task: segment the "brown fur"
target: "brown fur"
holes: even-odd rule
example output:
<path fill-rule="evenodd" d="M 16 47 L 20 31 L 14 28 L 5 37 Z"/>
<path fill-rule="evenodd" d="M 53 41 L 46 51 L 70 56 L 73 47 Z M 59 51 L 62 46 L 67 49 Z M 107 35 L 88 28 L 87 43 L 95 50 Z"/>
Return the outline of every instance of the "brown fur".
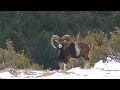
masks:
<path fill-rule="evenodd" d="M 79 47 L 80 45 L 81 51 L 80 56 L 84 57 L 86 61 L 87 60 L 90 60 L 90 58 L 88 57 L 90 49 L 89 45 L 85 43 L 81 42 L 79 42 Z"/>
<path fill-rule="evenodd" d="M 58 54 L 58 59 L 60 63 L 61 61 L 64 65 L 64 70 L 66 67 L 66 65 L 70 59 L 71 58 L 78 58 L 83 57 L 84 59 L 84 67 L 87 67 L 89 63 L 90 59 L 88 55 L 89 55 L 90 48 L 88 44 L 81 42 L 71 42 L 72 40 L 71 41 L 71 36 L 66 34 L 67 35 L 62 36 L 61 38 L 57 35 L 53 35 L 51 38 L 51 45 L 56 49 Z M 78 49 L 79 47 L 79 51 Z M 77 53 L 76 51 L 77 49 Z"/>
<path fill-rule="evenodd" d="M 76 56 L 75 45 L 75 44 L 73 41 L 68 47 L 67 44 L 65 44 L 64 42 L 63 47 L 61 51 L 61 56 L 59 57 L 63 59 L 61 60 L 60 61 L 67 64 L 71 57 L 72 58 L 78 58 L 83 57 L 85 61 L 84 62 L 85 65 L 87 61 L 88 63 L 90 59 L 88 55 L 89 55 L 90 48 L 88 44 L 81 42 L 77 42 L 77 43 L 80 48 L 80 55 L 78 56 Z"/>

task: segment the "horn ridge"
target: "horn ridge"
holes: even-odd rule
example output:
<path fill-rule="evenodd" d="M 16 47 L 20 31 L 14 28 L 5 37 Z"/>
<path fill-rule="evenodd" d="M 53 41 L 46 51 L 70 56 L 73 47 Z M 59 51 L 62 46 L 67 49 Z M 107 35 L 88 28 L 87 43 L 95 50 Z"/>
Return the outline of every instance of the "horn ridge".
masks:
<path fill-rule="evenodd" d="M 53 35 L 51 38 L 51 44 L 53 47 L 53 48 L 57 49 L 54 43 L 54 40 L 59 40 L 61 38 L 57 35 Z"/>

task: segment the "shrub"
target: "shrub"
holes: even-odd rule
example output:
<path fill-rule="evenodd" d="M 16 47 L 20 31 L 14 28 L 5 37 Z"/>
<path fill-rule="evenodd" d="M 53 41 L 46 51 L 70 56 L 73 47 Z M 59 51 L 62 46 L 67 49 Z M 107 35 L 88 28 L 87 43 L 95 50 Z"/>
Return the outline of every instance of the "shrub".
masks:
<path fill-rule="evenodd" d="M 89 57 L 90 55 L 91 65 L 93 67 L 95 63 L 102 59 L 102 60 L 106 60 L 105 59 L 109 54 L 110 56 L 111 51 L 110 50 L 110 46 L 115 50 L 119 51 L 120 53 L 119 49 L 120 51 L 120 44 L 119 46 L 120 42 L 120 37 L 118 36 L 111 36 L 111 39 L 108 39 L 108 35 L 105 33 L 101 31 L 99 32 L 91 32 L 89 31 L 87 35 L 85 37 L 81 37 L 80 34 L 79 34 L 74 37 L 73 36 L 73 41 L 79 41 L 84 42 L 90 45 L 91 47 Z M 71 62 L 67 64 L 70 64 L 67 66 L 76 66 L 74 67 L 78 66 L 83 67 L 83 63 L 84 64 L 82 59 L 84 58 L 80 58 L 80 60 L 78 60 L 77 64 L 75 63 L 70 63 L 73 61 L 69 61 Z"/>
<path fill-rule="evenodd" d="M 12 41 L 9 39 L 8 38 L 6 42 L 7 48 L 8 49 L 4 49 L 0 48 L 0 69 L 8 68 L 23 69 L 43 69 L 43 66 L 38 64 L 39 63 L 32 62 L 32 60 L 26 56 L 25 52 L 24 51 L 24 50 L 19 51 L 21 52 L 16 52 Z"/>
<path fill-rule="evenodd" d="M 8 68 L 11 67 L 9 68 L 21 69 L 25 69 L 29 68 L 34 69 L 39 69 L 43 67 L 41 67 L 37 64 L 35 63 L 31 63 L 31 60 L 25 56 L 24 52 L 18 53 L 16 53 L 13 49 L 10 53 L 8 50 L 0 48 L 0 69 Z"/>
<path fill-rule="evenodd" d="M 120 35 L 118 35 L 112 34 L 110 40 L 110 45 L 113 50 L 113 51 L 120 52 Z"/>

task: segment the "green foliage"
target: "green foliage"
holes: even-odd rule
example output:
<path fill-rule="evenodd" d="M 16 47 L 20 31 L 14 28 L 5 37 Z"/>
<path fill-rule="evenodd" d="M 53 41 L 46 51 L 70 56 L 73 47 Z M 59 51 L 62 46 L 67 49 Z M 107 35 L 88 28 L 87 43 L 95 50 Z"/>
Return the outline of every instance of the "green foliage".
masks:
<path fill-rule="evenodd" d="M 95 66 L 93 65 L 100 60 L 102 60 L 106 59 L 107 55 L 109 55 L 109 51 L 107 47 L 102 47 L 96 46 L 91 52 L 90 59 L 91 57 L 91 66 Z"/>
<path fill-rule="evenodd" d="M 116 52 L 119 52 L 120 54 L 120 35 L 117 35 L 113 34 L 112 33 L 111 38 L 108 39 L 108 35 L 104 32 L 101 31 L 99 32 L 94 33 L 89 31 L 87 35 L 84 37 L 80 37 L 80 34 L 79 37 L 80 39 L 77 41 L 81 41 L 87 43 L 91 46 L 90 54 L 89 54 L 92 68 L 95 64 L 97 62 L 100 60 L 106 60 L 106 57 L 109 55 L 115 55 L 119 54 Z M 83 67 L 83 59 L 80 59 L 77 64 L 77 66 Z M 72 63 L 70 62 L 68 66 L 76 66 L 76 63 Z M 76 41 L 76 38 L 78 38 L 78 35 L 75 35 L 77 36 L 73 38 L 73 41 Z"/>
<path fill-rule="evenodd" d="M 8 50 L 0 48 L 0 69 L 8 68 L 11 67 L 9 68 L 23 69 L 31 68 L 34 69 L 38 69 L 39 68 L 40 70 L 40 66 L 39 65 L 35 63 L 31 63 L 29 58 L 27 58 L 24 54 L 24 52 L 18 53 L 17 54 L 14 50 L 9 52 Z"/>
<path fill-rule="evenodd" d="M 111 38 L 110 39 L 110 44 L 109 42 L 110 46 L 114 52 L 120 52 L 120 35 L 118 35 L 112 34 Z"/>
<path fill-rule="evenodd" d="M 50 43 L 50 39 L 53 34 L 57 34 L 61 36 L 65 34 L 69 34 L 73 36 L 75 40 L 83 41 L 86 42 L 91 45 L 94 50 L 95 48 L 95 52 L 93 53 L 97 52 L 102 49 L 103 51 L 103 47 L 107 49 L 108 46 L 111 47 L 115 52 L 115 50 L 119 51 L 119 40 L 117 35 L 117 37 L 113 39 L 113 35 L 109 42 L 110 46 L 108 45 L 107 37 L 106 33 L 113 31 L 113 27 L 115 26 L 119 26 L 119 21 L 120 12 L 118 11 L 0 11 L 0 48 L 1 48 L 5 49 L 6 47 L 5 43 L 7 38 L 9 38 L 14 42 L 15 52 L 19 52 L 24 49 L 24 55 L 26 55 L 21 62 L 18 61 L 14 63 L 20 63 L 22 64 L 15 67 L 22 67 L 20 68 L 29 67 L 29 64 L 27 64 L 23 65 L 23 62 L 25 63 L 29 62 L 26 58 L 28 57 L 30 58 L 30 62 L 35 63 L 39 64 L 40 66 L 44 66 L 41 68 L 53 68 L 53 69 L 58 67 L 57 58 L 56 52 L 55 51 L 52 47 Z M 2 62 L 5 60 L 2 56 L 2 55 L 6 53 L 2 51 L 1 53 L 1 58 L 0 62 Z M 18 53 L 14 55 L 18 58 L 23 57 L 22 55 L 21 57 L 21 53 Z M 95 37 L 95 36 L 94 32 L 101 32 Z M 80 33 L 80 37 L 76 37 L 76 36 L 79 32 Z M 37 65 L 33 65 L 35 66 L 39 67 Z M 95 38 L 97 39 L 95 41 L 94 38 Z M 95 60 L 94 58 L 93 61 Z"/>

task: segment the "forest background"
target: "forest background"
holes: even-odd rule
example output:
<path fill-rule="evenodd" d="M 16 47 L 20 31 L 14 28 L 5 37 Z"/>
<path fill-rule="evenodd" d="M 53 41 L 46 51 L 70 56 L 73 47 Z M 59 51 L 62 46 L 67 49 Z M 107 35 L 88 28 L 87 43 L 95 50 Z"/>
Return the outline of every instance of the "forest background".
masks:
<path fill-rule="evenodd" d="M 120 21 L 120 11 L 0 11 L 0 69 L 7 68 L 5 67 L 10 67 L 22 69 L 24 68 L 41 69 L 47 69 L 49 68 L 54 69 L 58 69 L 57 54 L 55 50 L 53 48 L 50 43 L 50 39 L 53 34 L 58 34 L 56 35 L 62 36 L 66 34 L 70 34 L 72 37 L 73 41 L 81 41 L 87 43 L 92 47 L 90 55 L 91 59 L 91 66 L 94 66 L 95 63 L 101 59 L 103 59 L 109 55 L 114 56 L 114 55 L 119 56 L 120 56 L 120 35 L 119 31 Z M 9 51 L 9 49 L 6 44 L 6 39 L 10 39 L 13 43 L 13 47 L 14 47 L 13 51 Z M 83 63 L 81 59 L 80 61 L 76 63 L 78 64 L 74 63 L 74 66 L 81 66 L 82 68 Z"/>

